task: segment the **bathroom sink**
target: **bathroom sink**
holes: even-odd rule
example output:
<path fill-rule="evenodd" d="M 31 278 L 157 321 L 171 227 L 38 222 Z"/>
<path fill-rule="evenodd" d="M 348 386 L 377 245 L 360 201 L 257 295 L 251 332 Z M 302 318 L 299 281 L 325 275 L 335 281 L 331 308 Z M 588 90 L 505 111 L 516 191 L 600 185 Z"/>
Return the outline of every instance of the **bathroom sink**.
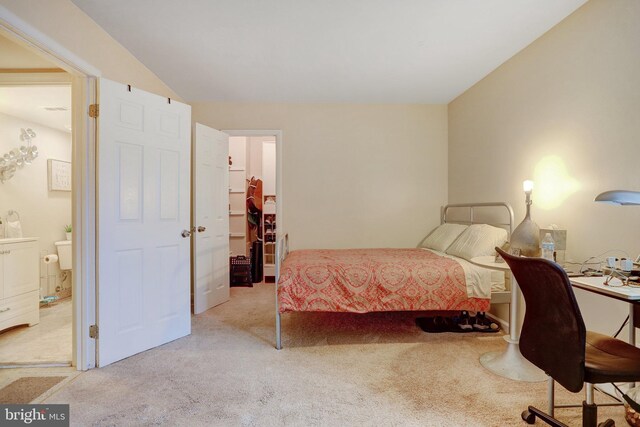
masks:
<path fill-rule="evenodd" d="M 20 238 L 4 238 L 0 239 L 0 244 L 19 243 L 19 242 L 36 241 L 40 239 L 37 237 L 24 237 Z"/>

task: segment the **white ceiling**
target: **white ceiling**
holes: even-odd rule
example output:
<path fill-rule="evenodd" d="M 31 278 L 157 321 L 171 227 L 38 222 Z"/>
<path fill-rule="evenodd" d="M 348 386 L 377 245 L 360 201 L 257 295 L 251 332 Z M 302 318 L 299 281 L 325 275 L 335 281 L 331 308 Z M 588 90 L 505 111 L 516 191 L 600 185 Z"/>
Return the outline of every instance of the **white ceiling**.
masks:
<path fill-rule="evenodd" d="M 63 131 L 70 132 L 71 124 L 71 89 L 69 85 L 57 86 L 0 86 L 0 113 L 5 114 Z M 68 109 L 65 111 L 49 111 L 42 107 L 61 107 Z"/>
<path fill-rule="evenodd" d="M 578 8 L 587 0 L 281 0 L 262 1 L 231 0 L 71 0 L 187 101 L 337 102 L 376 103 L 448 103 Z"/>

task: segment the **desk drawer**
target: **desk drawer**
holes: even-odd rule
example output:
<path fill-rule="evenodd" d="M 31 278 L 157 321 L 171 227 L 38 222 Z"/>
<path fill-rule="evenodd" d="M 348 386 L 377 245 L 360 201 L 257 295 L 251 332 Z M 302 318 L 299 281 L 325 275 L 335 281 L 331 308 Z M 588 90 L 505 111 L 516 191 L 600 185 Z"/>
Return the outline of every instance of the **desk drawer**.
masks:
<path fill-rule="evenodd" d="M 37 312 L 39 310 L 38 291 L 34 291 L 13 297 L 0 300 L 0 324 L 6 320 L 31 312 Z"/>

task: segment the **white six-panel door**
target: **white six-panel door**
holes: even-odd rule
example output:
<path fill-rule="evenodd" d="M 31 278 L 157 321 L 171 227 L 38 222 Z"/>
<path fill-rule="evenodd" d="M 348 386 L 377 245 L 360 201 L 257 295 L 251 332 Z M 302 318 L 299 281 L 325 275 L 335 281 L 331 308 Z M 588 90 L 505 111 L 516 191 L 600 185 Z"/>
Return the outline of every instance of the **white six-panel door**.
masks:
<path fill-rule="evenodd" d="M 193 173 L 194 177 L 193 182 L 193 223 L 196 231 L 194 235 L 194 313 L 198 314 L 214 306 L 229 300 L 229 169 L 228 162 L 229 146 L 227 134 L 197 123 L 195 127 Z"/>
<path fill-rule="evenodd" d="M 98 149 L 98 285 L 98 365 L 102 366 L 190 334 L 190 239 L 181 237 L 181 232 L 190 226 L 190 167 L 191 111 L 190 106 L 134 88 L 130 90 L 126 85 L 100 78 L 99 86 Z"/>

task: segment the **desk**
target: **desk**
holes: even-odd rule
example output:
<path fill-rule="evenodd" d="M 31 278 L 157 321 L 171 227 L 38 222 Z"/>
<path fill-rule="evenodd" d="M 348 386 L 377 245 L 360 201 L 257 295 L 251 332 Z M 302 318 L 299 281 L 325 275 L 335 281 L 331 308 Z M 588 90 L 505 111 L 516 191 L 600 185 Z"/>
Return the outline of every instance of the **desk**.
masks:
<path fill-rule="evenodd" d="M 640 288 L 634 288 L 626 286 L 617 287 L 604 285 L 606 277 L 585 277 L 571 278 L 570 280 L 573 287 L 594 293 L 623 301 L 629 303 L 629 329 L 628 342 L 634 346 L 636 342 L 635 337 L 634 306 L 640 302 Z M 620 283 L 619 279 L 611 279 Z"/>
<path fill-rule="evenodd" d="M 543 372 L 522 356 L 519 349 L 519 341 L 520 329 L 518 326 L 520 315 L 520 297 L 521 293 L 515 278 L 511 274 L 511 297 L 510 308 L 509 335 L 503 337 L 507 343 L 507 347 L 504 351 L 490 352 L 481 355 L 480 359 L 480 363 L 490 371 L 500 376 L 519 381 L 536 382 L 546 381 L 548 377 Z M 509 266 L 504 262 L 496 264 L 494 256 L 473 257 L 470 261 L 474 264 L 489 269 L 510 272 Z"/>

